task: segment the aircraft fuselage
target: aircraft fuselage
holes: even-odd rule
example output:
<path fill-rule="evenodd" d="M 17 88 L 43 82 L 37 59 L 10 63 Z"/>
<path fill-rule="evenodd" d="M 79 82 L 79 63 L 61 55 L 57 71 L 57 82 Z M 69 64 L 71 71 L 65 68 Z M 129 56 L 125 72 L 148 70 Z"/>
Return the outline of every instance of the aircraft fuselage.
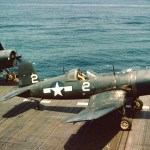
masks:
<path fill-rule="evenodd" d="M 150 94 L 150 70 L 142 70 L 138 71 L 134 71 L 123 73 L 117 73 L 115 76 L 112 74 L 101 75 L 101 74 L 96 75 L 96 77 L 87 79 L 88 80 L 67 80 L 64 75 L 53 78 L 31 85 L 31 89 L 30 92 L 29 97 L 41 97 L 44 99 L 76 99 L 89 98 L 91 95 L 100 93 L 106 91 L 114 90 L 119 89 L 124 90 L 130 94 L 131 95 L 137 97 L 142 95 L 146 95 Z"/>

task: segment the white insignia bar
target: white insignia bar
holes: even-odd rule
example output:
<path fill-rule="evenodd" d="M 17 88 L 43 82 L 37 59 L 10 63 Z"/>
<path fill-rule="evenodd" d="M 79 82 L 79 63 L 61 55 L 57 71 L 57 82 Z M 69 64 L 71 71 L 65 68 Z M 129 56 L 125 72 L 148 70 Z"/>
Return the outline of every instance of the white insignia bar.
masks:
<path fill-rule="evenodd" d="M 49 88 L 45 88 L 44 90 L 43 88 L 43 93 L 47 94 L 45 93 L 51 93 L 51 89 Z"/>
<path fill-rule="evenodd" d="M 65 93 L 66 92 L 72 91 L 72 86 L 68 86 L 60 87 L 57 81 L 55 87 L 51 88 L 45 88 L 43 89 L 43 93 L 47 94 L 52 92 L 51 91 L 51 90 L 54 91 L 54 96 L 61 95 L 59 96 L 63 96 L 61 92 L 64 88 Z"/>

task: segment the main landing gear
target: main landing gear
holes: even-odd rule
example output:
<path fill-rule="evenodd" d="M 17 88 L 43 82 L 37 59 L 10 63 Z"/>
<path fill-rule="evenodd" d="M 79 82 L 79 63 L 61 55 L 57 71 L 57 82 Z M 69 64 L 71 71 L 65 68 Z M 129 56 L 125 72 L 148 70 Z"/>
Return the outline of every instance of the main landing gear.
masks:
<path fill-rule="evenodd" d="M 32 102 L 33 101 L 34 101 L 36 105 L 35 106 L 35 110 L 40 110 L 41 109 L 40 104 L 40 103 L 42 99 L 40 98 L 30 98 Z"/>
<path fill-rule="evenodd" d="M 125 117 L 126 115 L 125 109 L 126 108 L 122 107 L 122 111 L 121 112 L 122 118 L 120 124 L 120 126 L 121 130 L 126 131 L 127 131 L 131 130 L 132 124 L 132 120 L 129 118 Z M 120 112 L 120 111 L 119 110 L 119 112 Z"/>
<path fill-rule="evenodd" d="M 126 131 L 127 131 L 131 130 L 132 124 L 132 120 L 126 117 L 124 117 L 121 119 L 120 126 L 121 130 Z"/>
<path fill-rule="evenodd" d="M 125 109 L 123 106 L 121 114 L 123 115 L 121 116 L 123 116 L 121 120 L 120 125 L 121 130 L 126 131 L 131 130 L 132 124 L 132 119 L 125 117 L 126 116 Z M 131 107 L 134 111 L 138 111 L 142 110 L 143 104 L 143 102 L 138 98 L 136 99 L 135 100 L 131 102 Z"/>
<path fill-rule="evenodd" d="M 142 110 L 143 104 L 143 102 L 138 98 L 131 103 L 131 107 L 134 111 L 138 111 Z"/>

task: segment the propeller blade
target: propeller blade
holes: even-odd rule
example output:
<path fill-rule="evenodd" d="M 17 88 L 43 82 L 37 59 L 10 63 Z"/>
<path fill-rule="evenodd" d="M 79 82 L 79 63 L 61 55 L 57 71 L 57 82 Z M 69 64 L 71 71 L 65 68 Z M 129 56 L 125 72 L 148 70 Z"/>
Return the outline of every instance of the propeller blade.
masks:
<path fill-rule="evenodd" d="M 4 49 L 1 43 L 0 44 L 0 50 L 4 50 Z"/>

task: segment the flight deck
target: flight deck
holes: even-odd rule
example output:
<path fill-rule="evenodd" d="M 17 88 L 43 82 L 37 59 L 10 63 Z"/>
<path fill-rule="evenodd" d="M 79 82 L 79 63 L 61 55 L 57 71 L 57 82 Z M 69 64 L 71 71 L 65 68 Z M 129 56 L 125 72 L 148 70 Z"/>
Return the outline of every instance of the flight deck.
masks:
<path fill-rule="evenodd" d="M 15 97 L 8 101 L 0 103 L 0 149 L 5 150 L 58 150 L 101 150 L 99 149 L 108 150 L 150 150 L 150 96 L 144 96 L 140 97 L 144 104 L 143 110 L 132 115 L 132 130 L 128 132 L 129 131 L 120 131 L 119 124 L 119 117 L 117 117 L 117 113 L 113 112 L 99 119 L 91 121 L 84 122 L 80 122 L 73 124 L 64 122 L 65 119 L 74 115 L 78 113 L 82 110 L 86 108 L 88 100 L 46 100 L 46 99 L 41 102 L 41 110 L 34 110 L 35 102 L 31 102 L 23 98 Z M 11 91 L 16 87 L 12 85 L 0 85 L 0 97 Z"/>

